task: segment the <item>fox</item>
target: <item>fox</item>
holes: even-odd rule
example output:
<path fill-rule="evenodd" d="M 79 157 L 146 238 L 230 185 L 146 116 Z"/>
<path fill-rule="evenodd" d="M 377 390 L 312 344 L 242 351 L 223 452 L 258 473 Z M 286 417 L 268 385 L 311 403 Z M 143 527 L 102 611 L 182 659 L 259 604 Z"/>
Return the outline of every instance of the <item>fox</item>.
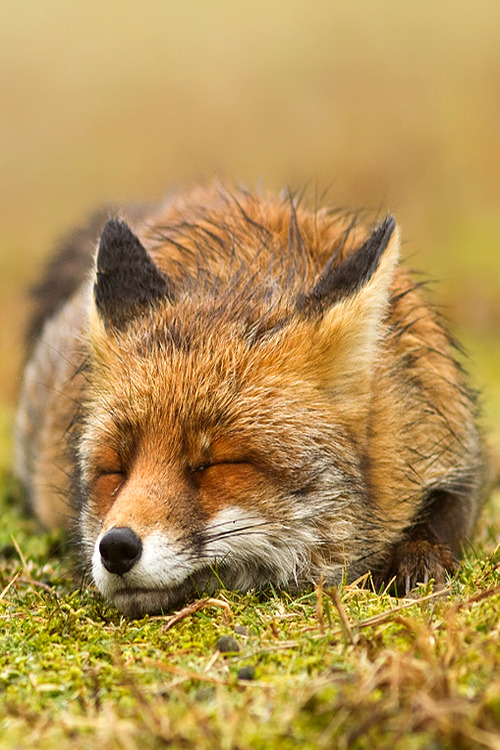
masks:
<path fill-rule="evenodd" d="M 107 601 L 131 619 L 170 611 L 200 594 L 224 588 L 246 591 L 274 587 L 300 590 L 321 581 L 332 586 L 371 575 L 374 586 L 405 596 L 420 583 L 443 584 L 456 569 L 479 512 L 484 488 L 484 449 L 478 422 L 478 400 L 459 361 L 459 348 L 425 290 L 400 261 L 400 230 L 391 214 L 381 220 L 327 206 L 310 205 L 296 194 L 257 193 L 217 181 L 174 191 L 160 206 L 100 213 L 61 244 L 36 288 L 15 428 L 16 469 L 32 511 L 44 528 L 63 528 L 74 539 L 81 569 Z"/>

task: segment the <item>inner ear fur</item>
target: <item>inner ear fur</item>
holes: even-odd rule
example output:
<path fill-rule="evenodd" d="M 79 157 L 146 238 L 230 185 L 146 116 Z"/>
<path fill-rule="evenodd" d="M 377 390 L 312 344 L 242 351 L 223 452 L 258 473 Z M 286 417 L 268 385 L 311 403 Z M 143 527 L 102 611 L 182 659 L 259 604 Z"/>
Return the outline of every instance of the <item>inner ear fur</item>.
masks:
<path fill-rule="evenodd" d="M 307 318 L 314 326 L 314 333 L 309 341 L 311 360 L 322 385 L 340 395 L 351 395 L 368 389 L 374 362 L 378 352 L 382 329 L 382 324 L 390 302 L 390 289 L 399 258 L 399 232 L 393 219 L 389 217 L 376 228 L 362 247 L 355 251 L 335 269 L 327 267 L 313 289 L 302 303 L 302 310 Z"/>
<path fill-rule="evenodd" d="M 349 254 L 340 264 L 334 265 L 334 257 L 329 261 L 311 290 L 297 301 L 297 307 L 304 313 L 310 315 L 320 314 L 331 308 L 334 304 L 347 298 L 354 294 L 366 284 L 377 270 L 382 257 L 387 250 L 396 226 L 393 217 L 389 215 L 375 227 L 370 235 L 361 246 Z"/>

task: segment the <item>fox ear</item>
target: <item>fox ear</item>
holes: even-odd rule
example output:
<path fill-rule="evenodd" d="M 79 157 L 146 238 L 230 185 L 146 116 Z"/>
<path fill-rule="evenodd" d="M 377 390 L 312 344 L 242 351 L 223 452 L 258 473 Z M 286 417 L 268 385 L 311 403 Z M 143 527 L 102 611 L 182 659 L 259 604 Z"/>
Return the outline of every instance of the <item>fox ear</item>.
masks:
<path fill-rule="evenodd" d="M 390 302 L 390 289 L 399 257 L 399 235 L 393 218 L 389 217 L 378 225 L 363 245 L 351 254 L 338 267 L 327 266 L 311 291 L 299 302 L 298 307 L 309 320 L 316 319 L 316 358 L 316 372 L 324 386 L 346 396 L 368 390 L 382 334 L 382 324 Z"/>
<path fill-rule="evenodd" d="M 387 248 L 395 228 L 395 222 L 392 216 L 388 216 L 384 221 L 377 226 L 362 246 L 352 253 L 341 263 L 337 266 L 332 266 L 332 260 L 326 266 L 312 290 L 298 301 L 298 309 L 305 312 L 309 315 L 321 314 L 338 302 L 353 295 L 367 284 L 377 269 L 382 255 Z"/>
<path fill-rule="evenodd" d="M 97 258 L 96 277 L 94 285 L 94 296 L 96 307 L 102 320 L 107 328 L 112 327 L 123 330 L 127 324 L 155 301 L 170 296 L 166 277 L 156 266 L 137 237 L 133 233 L 125 222 L 117 219 L 111 219 L 105 226 L 101 236 Z"/>

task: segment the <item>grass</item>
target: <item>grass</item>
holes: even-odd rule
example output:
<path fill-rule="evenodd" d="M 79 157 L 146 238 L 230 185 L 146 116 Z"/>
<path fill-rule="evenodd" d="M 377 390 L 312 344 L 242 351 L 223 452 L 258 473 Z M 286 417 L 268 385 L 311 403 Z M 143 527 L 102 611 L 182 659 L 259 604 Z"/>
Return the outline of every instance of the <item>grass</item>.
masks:
<path fill-rule="evenodd" d="M 221 591 L 215 599 L 196 603 L 176 618 L 171 615 L 129 621 L 104 603 L 92 587 L 80 587 L 69 576 L 70 565 L 64 539 L 41 531 L 21 511 L 16 485 L 3 470 L 0 516 L 0 748 L 102 748 L 130 750 L 161 747 L 188 748 L 406 748 L 500 748 L 500 547 L 496 546 L 500 493 L 494 494 L 483 515 L 475 544 L 445 591 L 433 591 L 432 584 L 421 588 L 413 598 L 400 600 L 376 593 L 368 586 L 345 585 L 336 590 L 318 588 L 293 597 L 288 592 L 240 593 Z M 237 652 L 224 653 L 220 636 L 233 636 Z"/>
<path fill-rule="evenodd" d="M 430 277 L 442 280 L 436 292 L 470 352 L 473 381 L 484 388 L 484 423 L 490 434 L 494 471 L 500 477 L 500 228 L 499 199 L 500 139 L 498 99 L 500 6 L 492 0 L 473 6 L 464 0 L 345 3 L 330 0 L 244 3 L 146 0 L 142 4 L 18 0 L 4 3 L 0 36 L 0 74 L 3 81 L 0 201 L 2 236 L 0 263 L 0 517 L 0 748 L 146 750 L 150 748 L 356 748 L 425 749 L 500 748 L 500 490 L 492 494 L 464 563 L 444 594 L 423 587 L 412 600 L 396 600 L 361 587 L 345 586 L 338 591 L 309 591 L 298 597 L 271 590 L 262 595 L 219 592 L 217 604 L 208 603 L 174 623 L 168 617 L 126 621 L 94 592 L 72 580 L 65 539 L 41 532 L 22 512 L 18 490 L 10 476 L 12 457 L 10 430 L 22 354 L 21 333 L 27 310 L 24 293 L 56 238 L 101 203 L 159 198 L 170 185 L 222 172 L 253 187 L 260 179 L 271 188 L 310 183 L 312 195 L 330 184 L 329 201 L 341 205 L 392 209 L 402 225 L 405 254 Z M 218 654 L 217 643 L 222 635 L 232 635 L 240 646 L 237 654 Z"/>

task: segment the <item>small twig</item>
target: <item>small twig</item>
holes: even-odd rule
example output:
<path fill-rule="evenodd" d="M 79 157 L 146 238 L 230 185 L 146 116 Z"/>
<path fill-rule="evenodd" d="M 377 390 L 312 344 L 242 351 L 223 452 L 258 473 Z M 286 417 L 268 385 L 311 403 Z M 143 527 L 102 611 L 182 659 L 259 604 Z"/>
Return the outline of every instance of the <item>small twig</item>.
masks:
<path fill-rule="evenodd" d="M 387 620 L 390 620 L 392 616 L 415 605 L 434 599 L 447 596 L 450 592 L 450 587 L 445 588 L 434 592 L 428 595 L 412 600 L 379 615 L 376 615 L 363 621 L 356 623 L 356 628 L 363 628 L 379 624 Z M 500 592 L 500 584 L 491 589 L 481 592 L 466 600 L 455 605 L 457 610 L 465 607 L 471 604 L 487 598 Z"/>
<path fill-rule="evenodd" d="M 181 609 L 168 619 L 161 628 L 161 630 L 166 631 L 170 629 L 184 619 L 201 610 L 207 607 L 217 607 L 222 608 L 229 617 L 231 617 L 231 610 L 228 603 L 219 599 L 211 598 L 206 598 L 194 602 L 191 604 Z"/>

